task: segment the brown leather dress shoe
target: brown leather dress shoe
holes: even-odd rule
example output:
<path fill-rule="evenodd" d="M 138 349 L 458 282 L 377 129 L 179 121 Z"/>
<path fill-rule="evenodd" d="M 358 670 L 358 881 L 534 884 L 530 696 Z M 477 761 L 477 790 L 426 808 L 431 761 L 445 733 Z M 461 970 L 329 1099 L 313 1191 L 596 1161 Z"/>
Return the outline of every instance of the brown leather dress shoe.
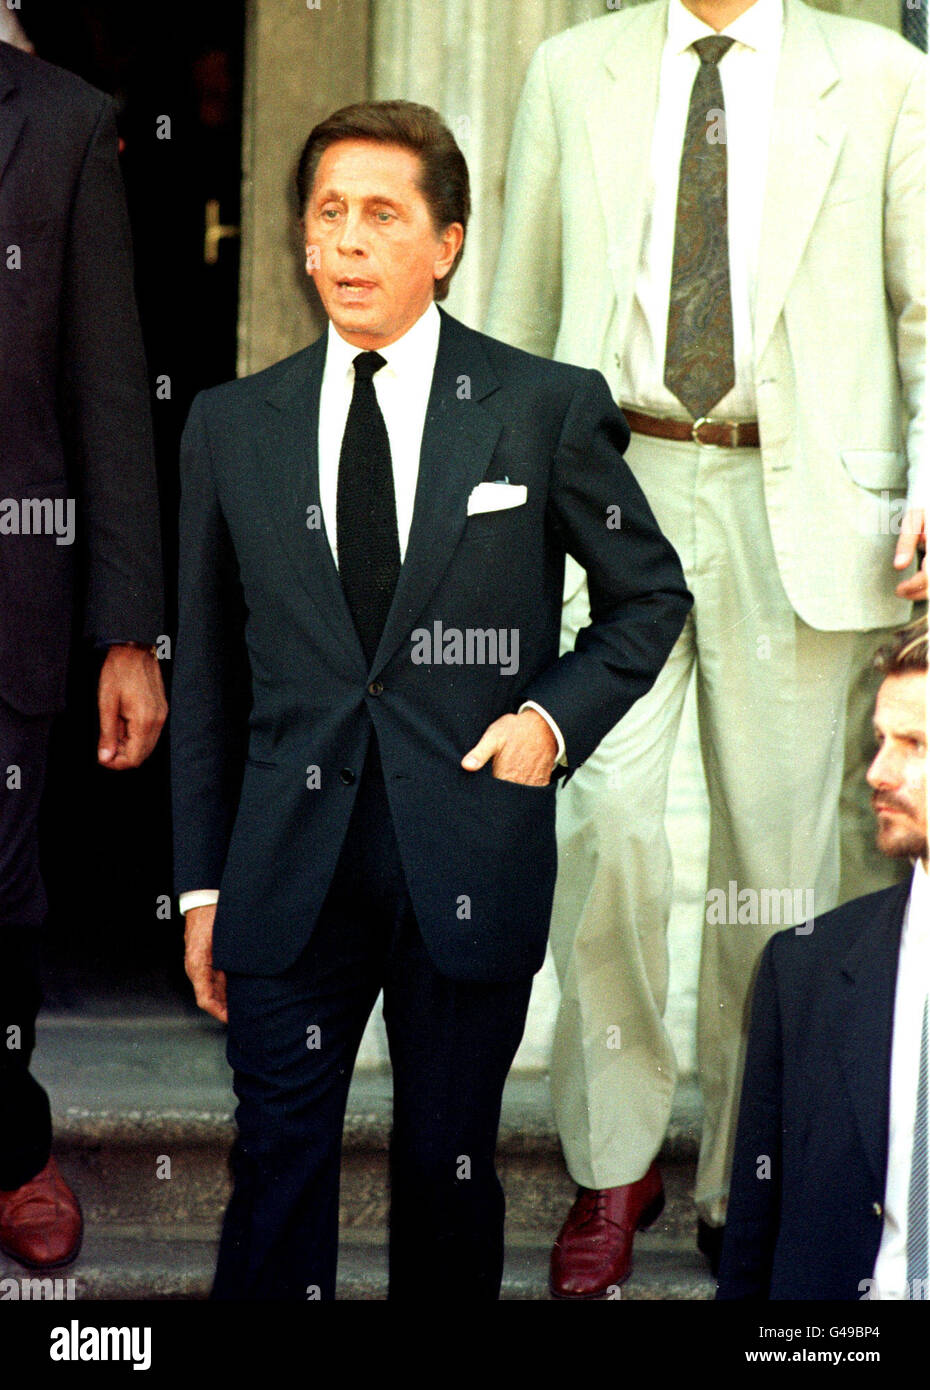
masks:
<path fill-rule="evenodd" d="M 80 1248 L 83 1226 L 81 1211 L 77 1198 L 62 1178 L 54 1158 L 50 1160 L 37 1176 L 19 1188 L 9 1191 L 0 1190 L 0 1250 L 29 1268 L 52 1269 L 63 1267 L 75 1258 Z"/>
<path fill-rule="evenodd" d="M 602 1190 L 579 1188 L 578 1195 L 553 1247 L 550 1264 L 550 1291 L 554 1297 L 566 1299 L 595 1299 L 603 1296 L 611 1286 L 622 1284 L 632 1272 L 632 1248 L 635 1231 L 647 1229 L 659 1216 L 664 1206 L 664 1193 L 658 1165 L 654 1161 L 643 1178 L 634 1183 Z"/>

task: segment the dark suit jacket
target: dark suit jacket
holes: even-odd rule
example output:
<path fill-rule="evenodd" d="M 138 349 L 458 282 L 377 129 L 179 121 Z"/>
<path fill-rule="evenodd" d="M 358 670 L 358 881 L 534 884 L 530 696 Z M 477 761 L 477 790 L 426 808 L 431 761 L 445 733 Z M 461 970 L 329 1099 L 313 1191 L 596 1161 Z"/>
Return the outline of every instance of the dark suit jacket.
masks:
<path fill-rule="evenodd" d="M 162 579 L 148 385 L 133 292 L 130 243 L 111 100 L 74 76 L 0 42 L 0 499 L 76 499 L 76 546 L 82 548 L 87 567 L 86 634 L 92 641 L 153 641 L 162 630 Z M 54 535 L 0 534 L 0 697 L 24 713 L 50 712 L 62 704 L 71 623 L 74 546 L 57 544 Z"/>
<path fill-rule="evenodd" d="M 755 990 L 719 1286 L 718 1298 L 822 1299 L 859 1300 L 862 1280 L 871 1280 L 881 1238 L 887 1159 L 892 1028 L 900 938 L 911 879 L 893 888 L 862 897 L 816 919 L 809 937 L 787 930 L 774 936 L 763 953 Z M 757 1176 L 764 1154 L 771 1160 L 771 1177 Z"/>
<path fill-rule="evenodd" d="M 297 958 L 316 920 L 342 846 L 372 728 L 376 731 L 399 848 L 420 930 L 437 967 L 452 978 L 497 980 L 527 976 L 542 963 L 555 873 L 554 788 L 528 788 L 462 770 L 458 763 L 491 721 L 532 697 L 551 713 L 564 732 L 569 768 L 576 768 L 656 677 L 691 607 L 680 565 L 621 456 L 630 434 L 599 373 L 540 360 L 477 333 L 443 314 L 407 553 L 376 658 L 369 670 L 348 610 L 324 528 L 308 525 L 308 508 L 320 507 L 316 434 L 326 338 L 258 375 L 202 393 L 194 402 L 182 446 L 180 619 L 173 688 L 173 762 L 177 890 L 221 888 L 213 957 L 219 968 L 261 974 L 279 973 Z M 413 629 L 518 629 L 520 666 L 511 676 L 490 665 L 416 664 L 411 658 Z M 579 635 L 575 651 L 557 659 L 565 550 L 588 570 L 593 623 Z M 498 479 L 528 488 L 523 506 L 466 516 L 467 497 L 479 482 Z M 251 706 L 248 724 L 236 708 L 237 671 L 247 664 Z M 609 507 L 621 507 L 621 529 L 611 529 Z"/>

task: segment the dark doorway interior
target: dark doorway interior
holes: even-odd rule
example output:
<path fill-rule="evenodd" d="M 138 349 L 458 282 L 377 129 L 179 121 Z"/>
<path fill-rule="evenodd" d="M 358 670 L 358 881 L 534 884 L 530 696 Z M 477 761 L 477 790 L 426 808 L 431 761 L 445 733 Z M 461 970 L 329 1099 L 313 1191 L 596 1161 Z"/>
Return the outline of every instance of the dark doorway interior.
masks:
<path fill-rule="evenodd" d="M 198 389 L 235 376 L 244 0 L 196 0 L 183 6 L 126 5 L 125 0 L 21 0 L 20 20 L 40 57 L 70 69 L 113 96 L 117 104 L 122 163 L 134 236 L 137 294 L 149 366 L 160 484 L 168 609 L 165 636 L 174 643 L 178 441 L 191 400 Z M 69 705 L 56 730 L 42 825 L 43 864 L 51 907 L 47 938 L 47 1002 L 50 1006 L 115 1012 L 179 1003 L 192 1006 L 181 966 L 181 924 L 172 895 L 167 736 L 142 770 L 111 774 L 97 767 L 95 687 L 100 658 L 76 641 L 72 660 Z M 170 701 L 171 659 L 161 662 Z"/>

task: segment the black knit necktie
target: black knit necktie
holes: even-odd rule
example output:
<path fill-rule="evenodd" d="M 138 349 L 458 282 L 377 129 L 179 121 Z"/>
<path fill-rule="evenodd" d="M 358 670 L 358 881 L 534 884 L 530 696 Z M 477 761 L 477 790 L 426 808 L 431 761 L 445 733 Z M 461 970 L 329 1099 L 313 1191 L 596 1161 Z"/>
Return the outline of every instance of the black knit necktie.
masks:
<path fill-rule="evenodd" d="M 372 663 L 395 590 L 400 568 L 400 557 L 391 454 L 387 430 L 374 388 L 373 375 L 387 363 L 375 352 L 363 352 L 354 359 L 355 381 L 340 454 L 336 509 L 338 564 L 343 589 L 368 662 Z"/>
<path fill-rule="evenodd" d="M 724 97 L 717 65 L 735 40 L 719 36 L 697 40 L 693 46 L 702 62 L 693 84 L 681 159 L 668 322 L 664 381 L 696 420 L 704 416 L 734 386 L 735 374 L 731 293 L 730 289 L 727 199 L 727 147 L 720 124 L 724 117 Z"/>

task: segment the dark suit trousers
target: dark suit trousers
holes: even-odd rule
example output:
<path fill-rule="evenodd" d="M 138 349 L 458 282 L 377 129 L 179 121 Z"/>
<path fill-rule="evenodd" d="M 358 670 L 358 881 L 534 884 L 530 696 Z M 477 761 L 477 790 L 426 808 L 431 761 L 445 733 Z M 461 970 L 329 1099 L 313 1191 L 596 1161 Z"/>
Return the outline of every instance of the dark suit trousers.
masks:
<path fill-rule="evenodd" d="M 50 1109 L 46 1093 L 28 1071 L 35 1040 L 35 1021 L 42 998 L 39 977 L 39 938 L 46 912 L 46 899 L 40 875 L 37 827 L 52 721 L 51 716 L 23 716 L 0 700 L 0 1190 L 12 1190 L 26 1183 L 46 1165 L 51 1147 Z"/>
<path fill-rule="evenodd" d="M 532 980 L 487 984 L 460 983 L 441 976 L 426 953 L 408 897 L 373 736 L 346 840 L 323 911 L 305 950 L 292 968 L 273 978 L 228 974 L 228 1057 L 234 1073 L 239 1134 L 233 1152 L 234 1190 L 224 1223 L 213 1297 L 223 1299 L 303 1300 L 335 1297 L 341 1139 L 348 1088 L 364 1027 L 381 988 L 394 1080 L 394 1115 L 391 1145 L 390 1298 L 428 1301 L 497 1299 L 502 1275 L 504 1198 L 493 1164 L 503 1086 L 525 1024 Z"/>

